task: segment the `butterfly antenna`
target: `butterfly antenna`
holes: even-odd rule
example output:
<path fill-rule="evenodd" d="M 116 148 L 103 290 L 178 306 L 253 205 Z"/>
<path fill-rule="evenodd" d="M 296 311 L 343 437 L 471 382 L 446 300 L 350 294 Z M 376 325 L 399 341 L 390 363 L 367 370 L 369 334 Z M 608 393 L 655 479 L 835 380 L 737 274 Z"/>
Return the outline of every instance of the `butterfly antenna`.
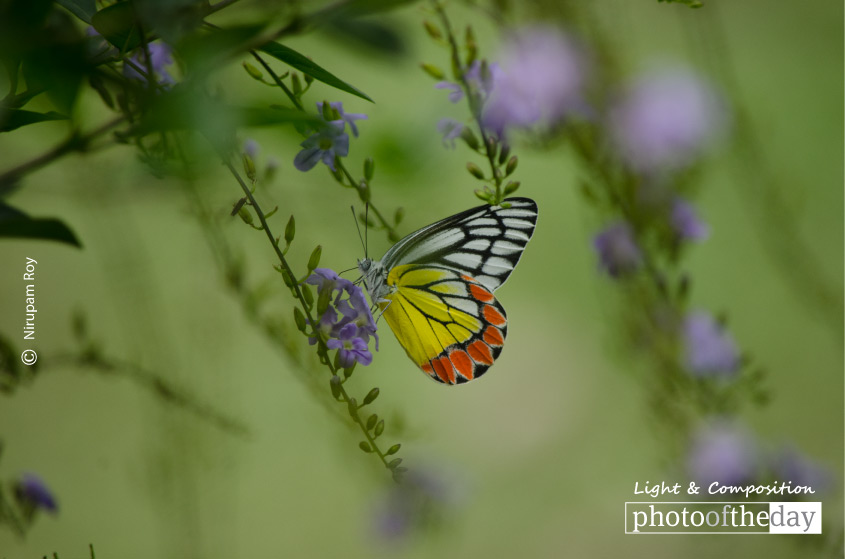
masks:
<path fill-rule="evenodd" d="M 363 248 L 365 249 L 365 259 L 367 255 L 367 247 L 364 238 L 361 233 L 360 228 L 357 217 L 354 210 L 354 206 L 350 206 L 353 216 L 354 221 L 356 225 L 356 228 L 358 232 L 359 238 L 361 240 Z"/>
<path fill-rule="evenodd" d="M 348 272 L 355 270 L 357 270 L 357 267 L 352 267 L 354 268 L 351 268 L 338 272 L 338 275 L 341 275 Z"/>
<path fill-rule="evenodd" d="M 369 257 L 368 256 L 368 227 L 369 221 L 368 217 L 369 203 L 367 202 L 365 206 L 365 258 Z"/>

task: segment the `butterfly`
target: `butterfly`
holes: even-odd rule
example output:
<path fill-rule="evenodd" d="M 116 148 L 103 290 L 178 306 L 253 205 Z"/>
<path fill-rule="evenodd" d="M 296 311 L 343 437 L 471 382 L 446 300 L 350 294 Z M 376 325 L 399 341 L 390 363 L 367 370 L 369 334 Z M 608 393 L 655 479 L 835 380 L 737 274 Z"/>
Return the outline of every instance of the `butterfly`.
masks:
<path fill-rule="evenodd" d="M 527 198 L 508 198 L 499 206 L 484 205 L 467 210 L 434 223 L 406 236 L 387 251 L 380 261 L 367 258 L 358 260 L 358 268 L 373 304 L 378 306 L 391 329 L 411 360 L 434 380 L 450 385 L 466 383 L 483 375 L 500 355 L 507 332 L 507 315 L 493 294 L 508 278 L 518 262 L 535 229 L 538 213 L 536 202 Z"/>

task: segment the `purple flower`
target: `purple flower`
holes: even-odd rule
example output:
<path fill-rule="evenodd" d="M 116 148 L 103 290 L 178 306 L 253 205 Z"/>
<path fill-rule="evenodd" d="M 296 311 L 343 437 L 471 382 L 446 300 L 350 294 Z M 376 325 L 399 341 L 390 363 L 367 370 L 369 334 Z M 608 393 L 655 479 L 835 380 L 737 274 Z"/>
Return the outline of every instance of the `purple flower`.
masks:
<path fill-rule="evenodd" d="M 335 349 L 339 350 L 339 362 L 342 367 L 350 367 L 356 362 L 361 363 L 363 365 L 369 365 L 372 361 L 372 355 L 369 350 L 366 340 L 359 336 L 359 331 L 357 326 L 353 323 L 349 323 L 341 328 L 337 337 L 328 340 L 326 345 L 330 349 Z"/>
<path fill-rule="evenodd" d="M 548 26 L 536 26 L 522 29 L 509 38 L 500 57 L 501 69 L 495 77 L 490 96 L 483 110 L 484 125 L 502 136 L 507 127 L 525 128 L 538 124 L 553 125 L 568 113 L 578 111 L 583 107 L 581 92 L 584 80 L 584 64 L 582 55 L 572 40 L 556 28 Z"/>
<path fill-rule="evenodd" d="M 459 84 L 447 81 L 442 81 L 435 84 L 435 88 L 440 89 L 445 89 L 449 90 L 449 94 L 448 98 L 452 103 L 456 103 L 463 99 L 464 93 L 462 88 Z"/>
<path fill-rule="evenodd" d="M 294 164 L 297 169 L 304 172 L 310 170 L 320 161 L 327 165 L 332 171 L 336 171 L 334 163 L 335 157 L 345 157 L 349 150 L 349 136 L 344 131 L 345 124 L 343 120 L 327 121 L 325 126 L 312 135 L 300 144 L 304 148 L 295 156 Z"/>
<path fill-rule="evenodd" d="M 15 495 L 19 501 L 35 508 L 40 508 L 56 514 L 58 508 L 55 498 L 52 493 L 37 475 L 30 473 L 24 473 L 15 485 Z"/>
<path fill-rule="evenodd" d="M 243 145 L 243 153 L 253 159 L 257 156 L 259 149 L 259 145 L 254 139 L 248 138 Z"/>
<path fill-rule="evenodd" d="M 709 485 L 715 481 L 723 485 L 736 485 L 753 480 L 757 473 L 757 457 L 756 442 L 747 430 L 725 420 L 719 420 L 710 425 L 700 427 L 693 437 L 687 460 L 688 471 L 692 479 L 701 485 Z"/>
<path fill-rule="evenodd" d="M 345 113 L 341 102 L 331 102 L 330 106 L 338 112 L 340 120 L 349 125 L 354 137 L 358 137 L 359 134 L 357 126 L 355 123 L 356 120 L 368 119 L 367 114 L 355 113 Z M 317 105 L 319 114 L 323 116 L 323 102 L 318 102 Z"/>
<path fill-rule="evenodd" d="M 501 69 L 497 63 L 489 64 L 487 74 L 483 75 L 481 62 L 476 60 L 466 71 L 464 75 L 467 84 L 471 90 L 480 94 L 482 101 L 486 100 L 489 96 L 495 84 L 501 75 Z M 449 99 L 452 103 L 456 103 L 463 99 L 464 93 L 462 86 L 457 83 L 446 81 L 436 83 L 435 88 L 449 90 Z"/>
<path fill-rule="evenodd" d="M 454 149 L 455 147 L 455 139 L 459 137 L 463 131 L 464 125 L 458 121 L 450 118 L 443 118 L 437 123 L 437 128 L 443 137 L 443 142 L 444 146 Z"/>
<path fill-rule="evenodd" d="M 306 279 L 306 283 L 312 285 L 316 285 L 319 293 L 327 289 L 331 291 L 336 290 L 344 290 L 349 286 L 353 285 L 350 281 L 339 277 L 337 273 L 328 268 L 316 268 L 311 275 Z"/>
<path fill-rule="evenodd" d="M 163 42 L 147 43 L 150 56 L 150 65 L 156 77 L 157 81 L 160 85 L 176 83 L 174 79 L 168 71 L 167 68 L 173 64 L 170 46 Z M 146 52 L 144 48 L 140 46 L 130 58 L 133 64 L 146 73 L 148 66 L 146 60 Z M 124 64 L 123 73 L 126 78 L 142 81 L 147 81 L 147 77 L 141 73 L 129 64 Z"/>
<path fill-rule="evenodd" d="M 609 115 L 610 132 L 617 149 L 624 160 L 634 169 L 649 172 L 686 166 L 701 152 L 703 147 L 726 127 L 727 115 L 723 102 L 706 82 L 688 70 L 678 69 L 661 69 L 642 75 L 625 93 Z"/>
<path fill-rule="evenodd" d="M 610 276 L 617 278 L 636 271 L 641 264 L 642 256 L 640 249 L 635 240 L 631 226 L 626 222 L 619 222 L 608 227 L 594 237 L 593 245 L 599 257 L 599 264 Z"/>
<path fill-rule="evenodd" d="M 700 311 L 689 314 L 684 321 L 683 330 L 685 353 L 685 364 L 687 368 L 695 377 L 726 377 L 733 376 L 739 368 L 739 357 L 737 347 L 733 339 L 709 313 Z"/>
<path fill-rule="evenodd" d="M 698 216 L 694 206 L 682 198 L 676 198 L 672 205 L 670 219 L 670 223 L 673 230 L 679 239 L 692 241 L 705 240 L 709 235 L 709 228 Z"/>
<path fill-rule="evenodd" d="M 339 277 L 332 269 L 318 268 L 306 279 L 306 283 L 317 286 L 318 295 L 328 291 L 330 298 L 336 290 L 337 294 L 317 323 L 315 329 L 326 341 L 327 348 L 339 350 L 339 359 L 343 367 L 348 367 L 357 362 L 368 366 L 372 361 L 372 355 L 367 347 L 371 335 L 375 338 L 377 351 L 378 345 L 377 327 L 361 288 L 348 280 Z M 312 336 L 308 340 L 312 345 L 317 343 L 317 338 Z"/>
<path fill-rule="evenodd" d="M 772 467 L 773 473 L 778 477 L 779 481 L 790 482 L 794 487 L 799 485 L 811 487 L 814 491 L 822 493 L 829 491 L 833 485 L 834 476 L 831 472 L 802 453 L 791 445 L 782 448 L 774 455 Z"/>

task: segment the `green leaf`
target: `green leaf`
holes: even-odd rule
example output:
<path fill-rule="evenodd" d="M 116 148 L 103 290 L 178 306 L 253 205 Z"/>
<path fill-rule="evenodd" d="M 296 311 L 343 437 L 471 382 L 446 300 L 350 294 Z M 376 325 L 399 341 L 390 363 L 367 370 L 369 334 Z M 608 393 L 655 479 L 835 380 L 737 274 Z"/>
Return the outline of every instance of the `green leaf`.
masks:
<path fill-rule="evenodd" d="M 43 34 L 43 39 L 26 52 L 22 60 L 22 72 L 29 90 L 35 91 L 44 90 L 61 113 L 70 114 L 85 76 L 90 71 L 85 48 L 85 40 L 71 16 L 61 10 L 55 10 L 49 14 Z"/>
<path fill-rule="evenodd" d="M 135 48 L 141 44 L 141 38 L 134 11 L 129 2 L 119 2 L 96 12 L 91 18 L 91 24 L 107 41 L 116 47 L 122 52 L 126 52 Z"/>
<path fill-rule="evenodd" d="M 31 124 L 41 122 L 67 119 L 69 117 L 53 111 L 46 113 L 41 113 L 18 109 L 9 109 L 4 111 L 0 108 L 0 132 L 6 132 Z"/>
<path fill-rule="evenodd" d="M 369 96 L 353 86 L 337 77 L 298 52 L 277 42 L 270 42 L 261 47 L 259 50 L 320 81 L 326 84 L 364 99 L 373 102 Z"/>
<path fill-rule="evenodd" d="M 0 238 L 16 238 L 50 240 L 65 243 L 81 248 L 81 244 L 73 232 L 60 220 L 53 218 L 31 218 L 24 213 L 10 206 L 0 203 Z"/>
<path fill-rule="evenodd" d="M 91 24 L 92 17 L 97 10 L 96 9 L 95 0 L 55 0 L 55 2 L 69 11 L 86 23 Z"/>

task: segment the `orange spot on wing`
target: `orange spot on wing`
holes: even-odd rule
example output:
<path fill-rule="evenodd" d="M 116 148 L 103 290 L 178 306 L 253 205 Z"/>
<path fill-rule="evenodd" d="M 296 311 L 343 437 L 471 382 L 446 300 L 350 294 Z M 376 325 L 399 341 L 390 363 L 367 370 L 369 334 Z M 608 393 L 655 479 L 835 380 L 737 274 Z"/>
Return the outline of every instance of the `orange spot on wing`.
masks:
<path fill-rule="evenodd" d="M 422 365 L 421 364 L 421 369 L 428 374 L 433 377 L 435 376 L 434 370 L 430 362 L 428 362 Z"/>
<path fill-rule="evenodd" d="M 474 361 L 483 364 L 492 365 L 494 361 L 490 347 L 481 340 L 476 340 L 467 347 L 467 351 Z"/>
<path fill-rule="evenodd" d="M 487 321 L 492 324 L 498 326 L 503 326 L 506 322 L 505 317 L 494 307 L 490 305 L 485 305 L 483 311 L 484 316 Z"/>
<path fill-rule="evenodd" d="M 477 281 L 473 278 L 465 274 L 461 274 L 461 278 L 469 282 L 474 283 Z"/>
<path fill-rule="evenodd" d="M 450 353 L 449 357 L 457 372 L 465 378 L 469 380 L 473 380 L 474 365 L 472 360 L 468 354 L 462 350 L 456 350 Z"/>
<path fill-rule="evenodd" d="M 443 364 L 439 358 L 436 358 L 431 361 L 431 363 L 437 376 L 444 383 L 448 382 L 447 374 Z"/>
<path fill-rule="evenodd" d="M 488 291 L 479 285 L 475 284 L 470 284 L 469 288 L 472 295 L 475 299 L 484 302 L 489 302 L 493 300 L 493 295 Z"/>
<path fill-rule="evenodd" d="M 454 384 L 456 383 L 455 370 L 453 364 L 448 357 L 444 356 L 438 359 L 442 365 L 448 379 L 449 383 Z"/>
<path fill-rule="evenodd" d="M 493 326 L 489 326 L 484 330 L 483 338 L 486 343 L 491 346 L 502 346 L 504 342 L 504 339 L 500 330 Z"/>

